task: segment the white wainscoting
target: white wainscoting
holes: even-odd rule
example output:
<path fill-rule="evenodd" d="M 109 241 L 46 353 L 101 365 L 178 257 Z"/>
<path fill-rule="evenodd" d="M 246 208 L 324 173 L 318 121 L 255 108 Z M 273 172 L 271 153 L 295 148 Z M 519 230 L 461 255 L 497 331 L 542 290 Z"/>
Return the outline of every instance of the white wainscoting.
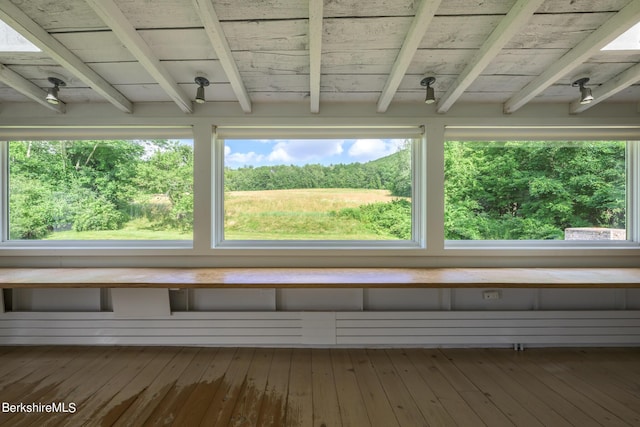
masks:
<path fill-rule="evenodd" d="M 282 347 L 305 346 L 556 346 L 640 346 L 640 311 L 630 310 L 580 311 L 347 311 L 341 312 L 331 311 L 181 312 L 150 318 L 121 318 L 110 312 L 8 312 L 0 314 L 0 345 L 173 345 L 196 346 L 261 346 Z"/>

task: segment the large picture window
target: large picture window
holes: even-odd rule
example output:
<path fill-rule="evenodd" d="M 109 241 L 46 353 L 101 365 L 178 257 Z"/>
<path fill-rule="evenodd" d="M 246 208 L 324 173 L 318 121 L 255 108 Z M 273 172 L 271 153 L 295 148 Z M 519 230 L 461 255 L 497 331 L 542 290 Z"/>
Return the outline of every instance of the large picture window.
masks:
<path fill-rule="evenodd" d="M 414 168 L 413 153 L 420 141 L 415 138 L 334 138 L 317 139 L 279 138 L 266 139 L 227 138 L 219 141 L 224 151 L 223 241 L 412 241 L 414 234 L 413 207 L 414 189 Z"/>
<path fill-rule="evenodd" d="M 446 141 L 445 146 L 445 238 L 449 240 L 573 240 L 594 241 L 627 239 L 627 147 L 629 143 L 622 141 Z"/>
<path fill-rule="evenodd" d="M 8 241 L 48 240 L 191 240 L 193 232 L 193 141 L 184 139 L 96 139 L 9 141 L 8 147 Z"/>

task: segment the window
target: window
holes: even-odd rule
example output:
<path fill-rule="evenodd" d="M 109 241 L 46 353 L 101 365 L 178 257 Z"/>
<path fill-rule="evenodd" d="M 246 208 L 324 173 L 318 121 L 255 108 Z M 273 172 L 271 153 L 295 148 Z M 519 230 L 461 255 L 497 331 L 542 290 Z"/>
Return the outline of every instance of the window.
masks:
<path fill-rule="evenodd" d="M 415 240 L 414 206 L 415 188 L 415 150 L 419 149 L 418 130 L 412 127 L 410 137 L 389 137 L 386 133 L 376 138 L 363 137 L 355 139 L 348 130 L 343 138 L 332 137 L 311 139 L 294 137 L 274 138 L 227 137 L 219 139 L 219 145 L 224 157 L 222 212 L 223 221 L 219 228 L 224 242 L 253 241 L 327 241 L 406 242 Z"/>
<path fill-rule="evenodd" d="M 581 241 L 624 240 L 630 239 L 627 229 L 629 182 L 627 175 L 627 153 L 631 144 L 624 141 L 446 141 L 445 146 L 445 238 L 449 240 L 577 240 Z"/>
<path fill-rule="evenodd" d="M 189 139 L 101 139 L 14 140 L 7 143 L 8 187 L 8 208 L 7 241 L 36 241 L 65 240 L 69 241 L 132 240 L 192 240 L 193 230 L 193 141 Z"/>

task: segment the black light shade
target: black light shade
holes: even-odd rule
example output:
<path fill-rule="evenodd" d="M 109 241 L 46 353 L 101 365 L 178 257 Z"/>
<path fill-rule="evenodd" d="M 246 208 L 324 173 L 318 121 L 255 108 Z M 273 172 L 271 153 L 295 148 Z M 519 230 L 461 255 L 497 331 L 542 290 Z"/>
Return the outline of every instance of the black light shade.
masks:
<path fill-rule="evenodd" d="M 426 87 L 426 92 L 425 103 L 427 104 L 431 104 L 435 102 L 435 92 L 432 86 L 431 85 L 436 81 L 435 77 L 429 76 L 430 77 L 426 77 L 421 80 L 421 85 Z"/>
<path fill-rule="evenodd" d="M 197 89 L 195 101 L 200 104 L 206 103 L 205 102 L 205 91 L 204 87 L 209 85 L 210 84 L 208 79 L 204 77 L 196 77 L 194 81 L 200 86 Z"/>
<path fill-rule="evenodd" d="M 45 98 L 46 101 L 51 104 L 56 105 L 60 103 L 58 96 L 59 88 L 61 86 L 66 86 L 65 82 L 55 77 L 48 77 L 48 81 L 54 85 L 53 87 L 47 90 L 47 94 Z"/>
<path fill-rule="evenodd" d="M 573 82 L 572 85 L 574 87 L 579 87 L 580 93 L 581 95 L 579 100 L 580 104 L 587 104 L 591 103 L 594 99 L 591 89 L 584 86 L 590 79 L 587 77 L 583 77 Z"/>

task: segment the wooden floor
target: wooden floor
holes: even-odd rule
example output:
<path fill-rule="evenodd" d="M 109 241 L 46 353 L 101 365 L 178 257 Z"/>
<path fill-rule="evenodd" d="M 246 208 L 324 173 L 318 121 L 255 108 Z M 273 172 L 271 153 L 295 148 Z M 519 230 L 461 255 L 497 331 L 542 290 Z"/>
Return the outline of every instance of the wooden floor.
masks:
<path fill-rule="evenodd" d="M 509 349 L 306 349 L 138 347 L 0 347 L 0 426 L 157 426 L 161 425 L 190 426 L 384 426 L 581 426 L 640 426 L 640 349 L 528 349 L 520 353 Z M 11 413 L 9 405 L 58 403 L 75 412 L 59 413 L 38 412 L 32 405 L 32 413 Z"/>

